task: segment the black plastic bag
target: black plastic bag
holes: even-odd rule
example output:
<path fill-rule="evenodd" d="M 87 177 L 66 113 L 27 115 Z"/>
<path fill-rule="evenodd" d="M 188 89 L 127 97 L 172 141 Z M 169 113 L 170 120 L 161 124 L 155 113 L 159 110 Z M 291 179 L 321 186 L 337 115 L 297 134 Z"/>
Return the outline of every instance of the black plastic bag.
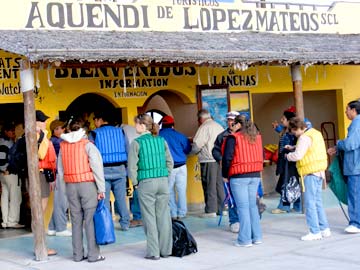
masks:
<path fill-rule="evenodd" d="M 183 257 L 183 256 L 198 252 L 197 245 L 196 241 L 188 230 L 183 222 L 179 220 L 172 220 L 173 241 L 172 254 L 170 255 L 177 257 Z"/>

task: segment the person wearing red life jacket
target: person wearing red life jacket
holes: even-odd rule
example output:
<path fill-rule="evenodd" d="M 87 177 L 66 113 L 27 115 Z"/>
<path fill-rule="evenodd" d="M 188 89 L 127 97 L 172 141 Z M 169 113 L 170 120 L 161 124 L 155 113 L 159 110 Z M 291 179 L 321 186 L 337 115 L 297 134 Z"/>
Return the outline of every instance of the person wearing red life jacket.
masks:
<path fill-rule="evenodd" d="M 222 163 L 222 174 L 225 182 L 230 181 L 231 190 L 237 206 L 237 211 L 240 224 L 240 229 L 237 240 L 235 242 L 235 246 L 242 247 L 250 247 L 254 244 L 262 244 L 262 233 L 260 225 L 260 217 L 256 202 L 257 191 L 261 179 L 260 174 L 263 169 L 263 159 L 262 138 L 253 122 L 237 115 L 232 126 L 232 133 L 226 139 L 223 152 Z"/>
<path fill-rule="evenodd" d="M 83 128 L 83 121 L 80 119 L 74 119 L 69 125 L 71 132 L 60 136 L 63 140 L 60 144 L 60 150 L 58 158 L 58 173 L 59 181 L 65 181 L 66 185 L 66 191 L 71 215 L 72 233 L 73 261 L 79 262 L 87 259 L 90 262 L 104 261 L 105 257 L 100 255 L 100 249 L 95 240 L 95 233 L 93 217 L 97 207 L 98 201 L 105 198 L 105 183 L 103 165 L 101 154 L 94 144 L 89 141 Z M 87 240 L 87 257 L 84 253 L 83 242 L 83 227 L 84 227 Z"/>

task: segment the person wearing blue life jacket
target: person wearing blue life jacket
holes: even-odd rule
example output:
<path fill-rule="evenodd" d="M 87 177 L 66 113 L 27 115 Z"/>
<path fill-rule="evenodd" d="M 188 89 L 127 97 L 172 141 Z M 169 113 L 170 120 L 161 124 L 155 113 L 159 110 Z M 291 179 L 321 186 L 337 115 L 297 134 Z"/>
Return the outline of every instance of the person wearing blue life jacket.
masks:
<path fill-rule="evenodd" d="M 130 223 L 130 215 L 126 203 L 126 194 L 127 168 L 126 170 L 128 154 L 127 152 L 128 146 L 128 142 L 122 128 L 111 125 L 112 116 L 110 111 L 94 112 L 94 122 L 96 129 L 90 132 L 89 139 L 94 142 L 94 143 L 101 153 L 103 161 L 106 190 L 105 202 L 110 211 L 110 190 L 112 191 L 115 198 L 115 208 L 119 213 L 121 230 L 126 231 L 129 229 Z"/>
<path fill-rule="evenodd" d="M 348 133 L 346 138 L 337 142 L 336 146 L 328 149 L 330 155 L 339 154 L 340 151 L 344 151 L 343 172 L 346 177 L 347 175 L 348 197 L 348 203 L 349 225 L 343 230 L 347 233 L 352 234 L 360 233 L 360 100 L 355 100 L 348 103 L 346 109 L 345 113 L 348 119 L 352 121 L 348 129 Z"/>
<path fill-rule="evenodd" d="M 187 168 L 186 164 L 187 156 L 191 150 L 191 145 L 190 141 L 186 136 L 179 132 L 175 130 L 174 125 L 175 125 L 173 117 L 167 115 L 163 117 L 161 121 L 162 127 L 159 133 L 159 136 L 163 137 L 168 144 L 172 157 L 174 161 L 174 166 L 169 178 L 170 202 L 171 217 L 174 219 L 180 219 L 186 217 L 187 211 L 187 199 L 186 195 L 187 185 Z M 177 194 L 174 192 L 176 187 Z"/>

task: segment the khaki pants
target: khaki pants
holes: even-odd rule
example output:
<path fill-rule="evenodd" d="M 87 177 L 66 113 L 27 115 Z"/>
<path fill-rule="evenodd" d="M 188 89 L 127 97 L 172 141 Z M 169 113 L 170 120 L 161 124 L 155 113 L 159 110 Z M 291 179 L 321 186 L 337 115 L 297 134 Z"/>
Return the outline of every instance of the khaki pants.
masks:
<path fill-rule="evenodd" d="M 22 200 L 21 187 L 21 181 L 19 181 L 18 176 L 13 174 L 7 175 L 1 174 L 0 179 L 2 188 L 1 201 L 2 221 L 3 219 L 2 225 L 4 228 L 13 226 L 18 224 L 20 216 L 20 205 Z"/>
<path fill-rule="evenodd" d="M 66 184 L 66 193 L 68 198 L 71 217 L 72 231 L 73 260 L 80 262 L 85 255 L 83 244 L 83 227 L 84 227 L 87 240 L 87 254 L 88 260 L 93 261 L 99 257 L 100 249 L 95 240 L 95 232 L 93 218 L 98 203 L 97 196 L 97 189 L 94 182 L 84 182 L 80 183 L 70 183 Z"/>
<path fill-rule="evenodd" d="M 143 220 L 144 228 L 147 240 L 147 256 L 167 256 L 171 254 L 172 250 L 172 227 L 169 204 L 169 195 L 168 180 L 167 176 L 162 178 L 153 178 L 140 181 L 138 189 L 138 194 L 141 212 Z"/>

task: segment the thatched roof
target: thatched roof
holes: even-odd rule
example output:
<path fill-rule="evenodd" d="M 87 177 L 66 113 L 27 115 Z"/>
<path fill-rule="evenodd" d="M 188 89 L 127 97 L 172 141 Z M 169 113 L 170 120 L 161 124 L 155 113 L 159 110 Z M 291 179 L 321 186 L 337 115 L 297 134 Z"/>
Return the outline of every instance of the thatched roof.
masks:
<path fill-rule="evenodd" d="M 129 61 L 170 62 L 225 65 L 232 64 L 260 64 L 264 63 L 287 64 L 297 63 L 306 64 L 360 64 L 360 35 L 314 34 L 280 34 L 247 32 L 237 33 L 161 32 L 117 32 L 83 31 L 48 31 L 44 30 L 30 31 L 1 31 L 0 48 L 4 50 L 26 56 L 32 61 L 54 61 L 58 60 L 65 61 Z"/>

